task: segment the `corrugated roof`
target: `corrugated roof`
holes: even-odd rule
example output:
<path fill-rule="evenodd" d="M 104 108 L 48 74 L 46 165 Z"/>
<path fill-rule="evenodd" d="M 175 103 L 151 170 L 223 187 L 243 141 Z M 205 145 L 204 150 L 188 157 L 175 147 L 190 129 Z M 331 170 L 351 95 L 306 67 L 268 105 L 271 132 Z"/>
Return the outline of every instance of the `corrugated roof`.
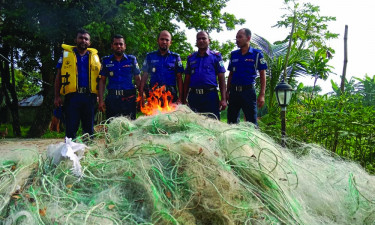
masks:
<path fill-rule="evenodd" d="M 21 107 L 25 107 L 29 106 L 34 107 L 40 106 L 43 102 L 43 95 L 41 94 L 36 94 L 36 95 L 23 99 L 20 101 L 19 101 L 18 105 Z"/>

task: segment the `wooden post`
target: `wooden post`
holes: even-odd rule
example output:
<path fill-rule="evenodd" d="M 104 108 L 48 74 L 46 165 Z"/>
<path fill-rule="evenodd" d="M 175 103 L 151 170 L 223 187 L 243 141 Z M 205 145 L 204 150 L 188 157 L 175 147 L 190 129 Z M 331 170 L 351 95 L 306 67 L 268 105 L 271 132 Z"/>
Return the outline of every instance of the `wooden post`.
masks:
<path fill-rule="evenodd" d="M 348 29 L 348 25 L 345 25 L 344 43 L 344 58 L 343 73 L 342 73 L 340 89 L 342 94 L 344 93 L 345 84 L 346 76 L 346 71 L 348 59 L 347 58 L 347 43 Z"/>
<path fill-rule="evenodd" d="M 286 147 L 286 107 L 282 107 L 281 110 L 281 143 L 282 147 Z"/>

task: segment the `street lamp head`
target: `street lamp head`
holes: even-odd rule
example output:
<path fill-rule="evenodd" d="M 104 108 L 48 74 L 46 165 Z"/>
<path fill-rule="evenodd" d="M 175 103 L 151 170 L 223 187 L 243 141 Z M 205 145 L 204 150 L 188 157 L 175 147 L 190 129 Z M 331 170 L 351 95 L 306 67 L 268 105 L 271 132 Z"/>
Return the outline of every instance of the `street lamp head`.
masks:
<path fill-rule="evenodd" d="M 283 81 L 277 85 L 275 89 L 276 93 L 277 100 L 280 107 L 285 107 L 289 105 L 291 99 L 293 88 L 287 83 Z"/>

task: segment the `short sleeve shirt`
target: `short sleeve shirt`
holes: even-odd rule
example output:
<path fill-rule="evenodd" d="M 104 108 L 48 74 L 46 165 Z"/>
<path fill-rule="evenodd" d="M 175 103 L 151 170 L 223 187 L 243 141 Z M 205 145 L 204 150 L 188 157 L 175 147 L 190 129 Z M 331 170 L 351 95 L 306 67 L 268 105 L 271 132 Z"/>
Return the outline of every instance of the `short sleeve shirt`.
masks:
<path fill-rule="evenodd" d="M 133 83 L 133 77 L 140 74 L 140 70 L 135 56 L 129 55 L 124 54 L 121 60 L 117 61 L 113 55 L 107 56 L 102 59 L 102 67 L 100 73 L 103 76 L 108 77 L 108 82 L 107 89 L 118 90 L 125 90 L 134 89 L 135 87 Z"/>
<path fill-rule="evenodd" d="M 161 55 L 159 49 L 158 51 L 154 51 L 147 54 L 145 61 L 144 61 L 142 70 L 150 75 L 150 86 L 154 86 L 156 83 L 160 86 L 165 85 L 172 86 L 176 86 L 176 74 L 183 73 L 184 70 L 180 56 L 176 53 L 169 51 L 165 55 Z"/>
<path fill-rule="evenodd" d="M 187 62 L 185 73 L 190 75 L 190 87 L 195 88 L 206 88 L 214 86 L 216 87 L 218 86 L 217 79 L 217 74 L 226 72 L 222 58 L 221 54 L 218 52 L 212 51 L 208 48 L 204 56 L 200 56 L 199 52 L 195 52 L 188 57 Z"/>
<path fill-rule="evenodd" d="M 239 85 L 250 85 L 255 83 L 255 79 L 257 76 L 256 70 L 267 70 L 267 65 L 263 55 L 260 50 L 250 47 L 248 52 L 243 56 L 240 49 L 232 52 L 231 54 L 230 61 L 228 67 L 229 71 L 233 72 L 233 76 L 230 84 Z M 257 58 L 258 58 L 258 62 L 256 63 Z M 254 67 L 257 65 L 257 68 Z"/>
<path fill-rule="evenodd" d="M 88 88 L 89 86 L 89 56 L 90 52 L 88 50 L 82 57 L 77 51 L 75 47 L 73 51 L 75 52 L 75 53 L 77 61 L 78 81 L 78 86 L 80 87 L 84 87 Z M 56 67 L 57 68 L 61 69 L 62 67 L 63 60 L 63 56 L 61 56 Z"/>

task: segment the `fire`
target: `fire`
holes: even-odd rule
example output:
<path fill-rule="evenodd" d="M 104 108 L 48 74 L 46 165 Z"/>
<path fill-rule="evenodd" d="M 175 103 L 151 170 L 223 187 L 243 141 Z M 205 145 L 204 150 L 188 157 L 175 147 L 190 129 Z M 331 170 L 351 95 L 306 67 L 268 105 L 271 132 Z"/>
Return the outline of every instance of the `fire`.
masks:
<path fill-rule="evenodd" d="M 158 88 L 156 84 L 149 93 L 149 97 L 146 99 L 145 104 L 140 104 L 140 108 L 142 113 L 146 115 L 153 115 L 159 112 L 165 113 L 166 112 L 170 112 L 175 110 L 177 106 L 176 104 L 172 103 L 173 97 L 173 96 L 170 91 L 166 91 L 166 87 L 164 86 Z M 137 102 L 141 101 L 141 96 L 138 96 L 137 101 Z"/>

